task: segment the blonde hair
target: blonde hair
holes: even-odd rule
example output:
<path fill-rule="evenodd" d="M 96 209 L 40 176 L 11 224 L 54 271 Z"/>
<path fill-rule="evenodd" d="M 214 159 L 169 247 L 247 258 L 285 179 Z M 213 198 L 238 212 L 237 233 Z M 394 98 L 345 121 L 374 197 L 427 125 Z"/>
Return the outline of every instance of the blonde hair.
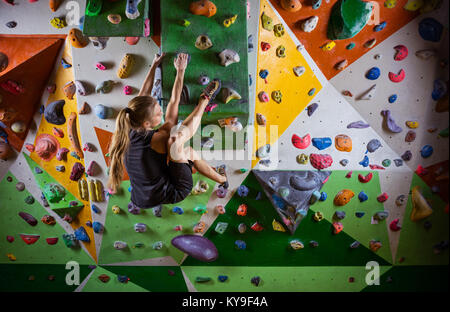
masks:
<path fill-rule="evenodd" d="M 115 131 L 113 135 L 109 149 L 110 163 L 109 172 L 108 187 L 112 193 L 115 193 L 120 185 L 123 177 L 124 169 L 124 156 L 130 144 L 129 133 L 131 129 L 141 129 L 144 122 L 152 117 L 149 107 L 157 103 L 153 97 L 149 96 L 137 96 L 128 103 L 128 106 L 120 111 L 117 117 Z"/>

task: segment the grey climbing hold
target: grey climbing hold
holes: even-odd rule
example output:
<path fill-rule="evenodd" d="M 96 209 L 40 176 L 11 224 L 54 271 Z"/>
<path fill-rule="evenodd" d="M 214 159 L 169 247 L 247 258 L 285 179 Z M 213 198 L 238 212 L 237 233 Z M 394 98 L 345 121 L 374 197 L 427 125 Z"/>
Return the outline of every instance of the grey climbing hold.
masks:
<path fill-rule="evenodd" d="M 375 152 L 376 150 L 382 146 L 380 141 L 377 139 L 372 139 L 367 145 L 367 151 L 369 151 L 371 153 Z"/>
<path fill-rule="evenodd" d="M 375 96 L 376 89 L 376 85 L 373 85 L 373 86 L 359 97 L 358 100 L 370 100 L 374 98 Z"/>
<path fill-rule="evenodd" d="M 341 165 L 345 167 L 349 162 L 350 161 L 346 159 L 342 159 L 340 162 Z"/>
<path fill-rule="evenodd" d="M 394 165 L 395 163 L 396 167 L 399 167 L 403 165 L 403 160 L 401 159 L 394 159 Z"/>
<path fill-rule="evenodd" d="M 256 151 L 256 156 L 259 158 L 265 158 L 269 156 L 271 149 L 270 143 L 266 145 L 262 146 Z"/>
<path fill-rule="evenodd" d="M 317 104 L 319 103 L 314 103 L 310 105 L 307 108 L 307 113 L 309 117 L 312 116 L 312 115 L 317 109 L 319 105 Z"/>
<path fill-rule="evenodd" d="M 379 221 L 385 220 L 389 215 L 389 212 L 387 211 L 379 211 L 375 213 L 374 218 L 378 220 Z"/>
<path fill-rule="evenodd" d="M 335 213 L 335 217 L 340 220 L 344 219 L 346 215 L 347 214 L 343 211 L 336 211 Z"/>
<path fill-rule="evenodd" d="M 48 104 L 44 111 L 44 117 L 47 122 L 56 125 L 63 125 L 66 121 L 66 117 L 65 119 L 63 108 L 65 104 L 65 100 L 58 100 Z"/>
<path fill-rule="evenodd" d="M 143 233 L 147 231 L 147 225 L 143 223 L 136 223 L 134 226 L 134 230 L 139 233 Z"/>

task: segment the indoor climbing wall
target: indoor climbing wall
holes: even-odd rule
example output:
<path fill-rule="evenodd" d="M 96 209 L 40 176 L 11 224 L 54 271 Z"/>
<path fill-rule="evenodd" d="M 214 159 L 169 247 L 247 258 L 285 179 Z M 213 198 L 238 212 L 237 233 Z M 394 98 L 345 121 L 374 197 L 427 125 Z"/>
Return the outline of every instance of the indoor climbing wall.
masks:
<path fill-rule="evenodd" d="M 148 1 L 35 1 L 0 1 L 0 208 L 5 214 L 0 220 L 0 266 L 2 291 L 179 292 L 413 291 L 448 290 L 448 241 L 449 232 L 448 211 L 448 1 L 394 0 L 370 1 L 350 0 Z M 221 78 L 222 90 L 203 115 L 203 131 L 196 134 L 205 143 L 211 134 L 207 125 L 222 125 L 225 134 L 238 140 L 221 150 L 203 149 L 202 154 L 214 168 L 225 165 L 229 186 L 227 190 L 193 170 L 193 191 L 183 202 L 152 209 L 135 209 L 129 205 L 131 185 L 127 172 L 116 195 L 107 190 L 110 143 L 118 113 L 137 94 L 156 53 L 168 53 L 157 73 L 152 94 L 164 109 L 169 100 L 175 76 L 173 58 L 182 51 L 190 55 L 180 111 L 180 121 L 192 111 L 207 79 Z M 366 285 L 366 265 L 373 260 L 380 265 L 380 285 Z M 67 261 L 80 263 L 79 284 L 70 286 L 65 283 Z M 200 252 L 188 247 L 200 245 Z"/>
<path fill-rule="evenodd" d="M 166 106 L 169 102 L 176 71 L 173 65 L 173 60 L 178 53 L 186 53 L 190 55 L 189 68 L 185 75 L 182 97 L 179 112 L 180 119 L 186 118 L 192 111 L 197 104 L 201 93 L 208 83 L 214 79 L 220 79 L 222 87 L 220 92 L 214 101 L 208 106 L 208 113 L 202 118 L 202 125 L 214 124 L 230 131 L 224 132 L 223 139 L 217 142 L 219 149 L 223 149 L 224 137 L 240 131 L 247 126 L 249 119 L 249 92 L 247 26 L 247 9 L 245 0 L 232 1 L 215 1 L 209 11 L 204 12 L 201 6 L 197 7 L 187 2 L 181 5 L 178 1 L 170 1 L 161 2 L 161 18 L 162 50 L 167 55 L 163 64 L 163 102 Z M 231 124 L 230 118 L 239 118 Z M 235 149 L 243 149 L 242 142 L 236 142 L 242 144 Z M 208 133 L 203 136 L 208 137 Z"/>

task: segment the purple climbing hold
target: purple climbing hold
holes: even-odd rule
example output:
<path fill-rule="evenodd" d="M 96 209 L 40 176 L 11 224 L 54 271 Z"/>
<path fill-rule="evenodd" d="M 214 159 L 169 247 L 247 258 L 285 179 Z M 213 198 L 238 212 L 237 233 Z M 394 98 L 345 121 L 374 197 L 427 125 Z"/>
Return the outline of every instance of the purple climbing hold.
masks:
<path fill-rule="evenodd" d="M 175 247 L 191 256 L 196 259 L 205 262 L 210 262 L 215 261 L 218 257 L 218 251 L 215 245 L 208 239 L 204 237 L 196 235 L 181 235 L 172 239 L 171 243 Z"/>
<path fill-rule="evenodd" d="M 85 170 L 84 166 L 81 163 L 77 162 L 77 164 L 76 162 L 72 168 L 71 174 L 70 176 L 70 180 L 74 181 L 78 181 L 82 176 Z"/>
<path fill-rule="evenodd" d="M 216 189 L 216 193 L 217 197 L 222 198 L 224 198 L 227 194 L 227 189 L 223 188 L 225 187 L 219 186 L 217 190 Z"/>
<path fill-rule="evenodd" d="M 19 216 L 27 222 L 28 224 L 32 226 L 36 226 L 38 222 L 31 214 L 24 212 L 19 212 Z"/>
<path fill-rule="evenodd" d="M 317 104 L 319 103 L 314 103 L 310 105 L 307 108 L 307 113 L 309 117 L 312 116 L 312 115 L 317 109 L 319 105 Z"/>
<path fill-rule="evenodd" d="M 408 161 L 412 159 L 412 155 L 411 150 L 410 152 L 409 150 L 405 152 L 401 157 L 404 161 Z"/>
<path fill-rule="evenodd" d="M 394 133 L 398 133 L 402 131 L 403 129 L 395 123 L 395 120 L 391 117 L 391 113 L 390 110 L 384 110 L 380 113 L 384 116 L 384 126 L 392 132 Z"/>
<path fill-rule="evenodd" d="M 242 185 L 238 187 L 237 192 L 238 196 L 243 197 L 244 197 L 248 196 L 249 192 L 249 190 L 247 186 L 243 185 Z"/>
<path fill-rule="evenodd" d="M 353 122 L 347 125 L 348 130 L 349 129 L 354 128 L 358 129 L 362 129 L 370 127 L 370 125 L 362 121 L 355 121 L 357 122 Z"/>
<path fill-rule="evenodd" d="M 131 202 L 128 205 L 128 212 L 134 215 L 136 215 L 140 214 L 141 210 L 141 208 L 135 205 Z"/>

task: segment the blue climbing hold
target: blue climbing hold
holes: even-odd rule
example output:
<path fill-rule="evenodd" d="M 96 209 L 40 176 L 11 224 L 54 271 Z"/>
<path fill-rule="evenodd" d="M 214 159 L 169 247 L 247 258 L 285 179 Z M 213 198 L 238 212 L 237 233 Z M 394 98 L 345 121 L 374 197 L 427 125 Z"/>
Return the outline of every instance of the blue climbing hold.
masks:
<path fill-rule="evenodd" d="M 366 167 L 369 165 L 369 160 L 368 156 L 364 156 L 364 159 L 360 162 L 359 163 L 361 166 Z"/>
<path fill-rule="evenodd" d="M 358 198 L 360 201 L 361 202 L 367 201 L 368 199 L 368 195 L 363 191 L 361 191 L 358 196 Z"/>
<path fill-rule="evenodd" d="M 63 57 L 61 60 L 61 63 L 64 69 L 71 68 L 72 66 L 72 65 L 65 61 Z"/>
<path fill-rule="evenodd" d="M 322 194 L 318 191 L 314 191 L 311 196 L 310 201 L 311 206 L 313 204 L 318 200 L 320 199 L 321 195 Z"/>
<path fill-rule="evenodd" d="M 397 100 L 397 96 L 398 95 L 394 94 L 390 96 L 388 100 L 390 104 L 391 103 L 393 103 Z"/>
<path fill-rule="evenodd" d="M 93 226 L 93 231 L 96 233 L 102 233 L 104 228 L 103 229 L 103 225 L 99 222 L 95 221 L 94 223 L 93 221 L 92 228 Z"/>
<path fill-rule="evenodd" d="M 127 283 L 129 280 L 130 279 L 126 276 L 118 275 L 117 277 L 119 282 L 122 283 Z"/>
<path fill-rule="evenodd" d="M 266 79 L 268 77 L 269 73 L 269 71 L 265 69 L 263 70 L 261 70 L 259 74 L 259 75 L 262 79 Z"/>
<path fill-rule="evenodd" d="M 325 201 L 327 198 L 327 193 L 325 192 L 321 192 L 321 197 L 320 195 L 319 201 Z"/>
<path fill-rule="evenodd" d="M 252 77 L 249 73 L 249 86 L 252 86 Z"/>
<path fill-rule="evenodd" d="M 242 185 L 238 187 L 237 192 L 238 196 L 242 197 L 246 197 L 249 193 L 249 188 L 244 185 Z"/>
<path fill-rule="evenodd" d="M 244 241 L 240 240 L 236 240 L 235 243 L 236 247 L 241 250 L 245 250 L 246 248 L 246 243 Z"/>
<path fill-rule="evenodd" d="M 365 214 L 365 212 L 355 212 L 355 216 L 358 218 L 362 218 Z"/>
<path fill-rule="evenodd" d="M 422 157 L 425 158 L 427 158 L 431 156 L 433 152 L 433 147 L 429 145 L 424 145 L 426 146 L 423 146 L 420 152 Z"/>
<path fill-rule="evenodd" d="M 433 18 L 424 18 L 419 24 L 419 33 L 422 38 L 427 41 L 435 42 L 439 42 L 441 38 L 443 31 L 443 25 L 435 19 Z"/>
<path fill-rule="evenodd" d="M 85 242 L 90 242 L 90 239 L 86 231 L 82 225 L 81 227 L 74 231 L 75 236 L 77 240 Z"/>
<path fill-rule="evenodd" d="M 260 200 L 261 198 L 261 192 L 258 192 L 255 198 L 255 200 Z"/>
<path fill-rule="evenodd" d="M 172 212 L 180 215 L 184 213 L 184 210 L 180 207 L 177 206 L 173 208 L 172 211 Z"/>
<path fill-rule="evenodd" d="M 107 119 L 112 117 L 112 109 L 109 107 L 103 105 L 103 104 L 99 104 L 94 107 L 94 111 L 97 117 L 101 119 Z"/>
<path fill-rule="evenodd" d="M 312 0 L 312 7 L 314 10 L 318 9 L 321 5 L 322 4 L 322 0 Z"/>
<path fill-rule="evenodd" d="M 35 173 L 38 174 L 42 174 L 43 173 L 42 169 L 38 168 L 40 167 L 35 167 Z"/>
<path fill-rule="evenodd" d="M 386 27 L 387 23 L 386 21 L 383 22 L 375 26 L 373 30 L 375 31 L 373 32 L 378 32 L 382 30 Z"/>
<path fill-rule="evenodd" d="M 228 276 L 224 275 L 220 275 L 219 274 L 218 279 L 220 282 L 226 282 L 224 281 L 228 280 Z"/>
<path fill-rule="evenodd" d="M 94 204 L 92 204 L 91 207 L 92 211 L 97 214 L 99 214 L 101 212 L 99 208 Z"/>
<path fill-rule="evenodd" d="M 286 205 L 282 198 L 274 194 L 272 194 L 272 198 L 274 202 L 277 207 L 283 210 L 286 209 Z"/>
<path fill-rule="evenodd" d="M 313 146 L 320 150 L 323 150 L 331 146 L 332 145 L 332 141 L 331 138 L 327 137 L 323 138 L 313 138 L 312 141 Z"/>
<path fill-rule="evenodd" d="M 131 192 L 132 191 L 132 187 L 131 185 L 128 189 L 128 192 Z"/>
<path fill-rule="evenodd" d="M 380 69 L 377 67 L 373 67 L 366 73 L 365 77 L 370 80 L 374 80 L 378 79 L 381 73 Z"/>
<path fill-rule="evenodd" d="M 350 43 L 346 46 L 346 49 L 349 50 L 353 49 L 356 45 L 356 44 L 352 42 Z"/>
<path fill-rule="evenodd" d="M 432 93 L 432 99 L 436 101 L 442 98 L 447 92 L 447 84 L 441 79 L 437 79 L 434 81 L 434 85 Z"/>

